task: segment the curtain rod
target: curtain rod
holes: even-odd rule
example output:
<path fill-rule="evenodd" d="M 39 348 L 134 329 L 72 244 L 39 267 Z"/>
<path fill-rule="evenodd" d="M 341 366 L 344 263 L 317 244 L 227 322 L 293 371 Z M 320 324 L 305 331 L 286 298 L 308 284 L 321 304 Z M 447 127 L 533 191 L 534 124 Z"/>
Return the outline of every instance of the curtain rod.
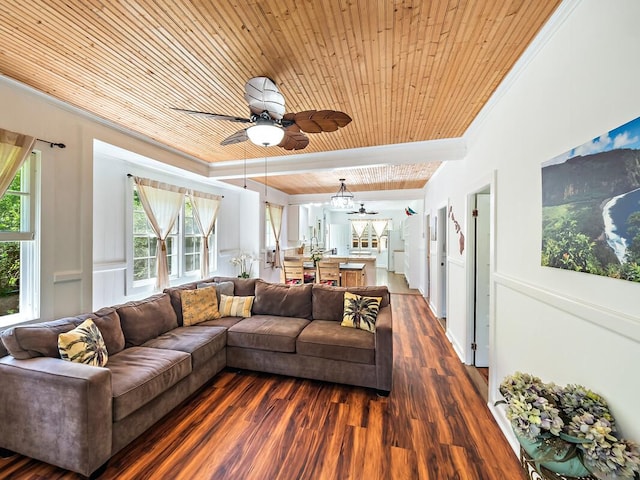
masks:
<path fill-rule="evenodd" d="M 133 175 L 129 173 L 128 172 L 127 177 L 128 177 L 130 178 L 134 176 L 135 175 Z M 220 195 L 221 198 L 224 198 L 224 195 Z"/>
<path fill-rule="evenodd" d="M 58 147 L 62 149 L 66 148 L 66 145 L 63 143 L 59 143 L 53 142 L 46 140 L 42 140 L 44 139 L 37 138 L 36 140 L 44 143 L 48 143 L 50 147 L 51 148 Z"/>

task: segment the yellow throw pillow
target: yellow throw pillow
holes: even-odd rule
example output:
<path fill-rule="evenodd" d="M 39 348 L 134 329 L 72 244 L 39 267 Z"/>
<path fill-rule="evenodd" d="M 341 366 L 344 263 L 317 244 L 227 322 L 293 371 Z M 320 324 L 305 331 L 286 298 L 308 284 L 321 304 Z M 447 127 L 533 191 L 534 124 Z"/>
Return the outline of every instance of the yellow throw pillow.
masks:
<path fill-rule="evenodd" d="M 219 310 L 223 317 L 233 316 L 246 318 L 251 317 L 251 309 L 255 296 L 229 296 L 222 294 Z"/>
<path fill-rule="evenodd" d="M 108 360 L 108 352 L 100 330 L 91 319 L 88 319 L 72 330 L 58 335 L 58 347 L 60 355 L 63 360 L 79 363 L 102 367 L 106 365 Z"/>
<path fill-rule="evenodd" d="M 345 292 L 344 299 L 344 308 L 342 326 L 365 330 L 374 334 L 376 321 L 382 299 L 382 297 L 367 297 L 354 294 L 349 292 Z"/>
<path fill-rule="evenodd" d="M 183 326 L 189 326 L 194 325 L 205 321 L 217 319 L 221 317 L 218 307 L 217 295 L 215 286 L 205 288 L 190 290 L 183 290 L 181 293 L 181 299 L 183 318 Z"/>

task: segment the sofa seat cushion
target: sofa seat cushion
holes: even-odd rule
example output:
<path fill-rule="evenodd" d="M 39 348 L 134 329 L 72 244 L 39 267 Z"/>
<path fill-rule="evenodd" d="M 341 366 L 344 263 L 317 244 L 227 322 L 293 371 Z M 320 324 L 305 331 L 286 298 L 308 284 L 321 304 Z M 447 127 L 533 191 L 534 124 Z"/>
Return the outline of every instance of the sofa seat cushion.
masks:
<path fill-rule="evenodd" d="M 163 334 L 149 341 L 141 346 L 146 347 L 173 350 L 185 352 L 191 354 L 192 367 L 194 369 L 204 364 L 212 358 L 226 346 L 226 329 L 222 327 L 206 326 L 199 324 L 195 326 L 183 327 L 179 327 Z"/>
<path fill-rule="evenodd" d="M 233 326 L 239 322 L 243 320 L 243 317 L 222 317 L 214 320 L 205 321 L 197 325 L 199 326 L 218 327 L 223 327 L 227 329 Z"/>
<path fill-rule="evenodd" d="M 375 336 L 366 331 L 341 327 L 340 323 L 329 320 L 314 320 L 301 332 L 297 340 L 296 350 L 298 354 L 329 359 L 366 364 L 375 364 Z"/>
<path fill-rule="evenodd" d="M 309 320 L 298 318 L 264 315 L 257 315 L 249 318 L 246 318 L 229 328 L 227 335 L 227 344 L 231 346 L 281 352 L 292 353 L 296 351 L 296 339 L 300 333 L 310 322 Z"/>
<path fill-rule="evenodd" d="M 189 353 L 178 351 L 144 347 L 130 347 L 109 358 L 109 363 L 105 366 L 112 372 L 113 421 L 116 422 L 126 417 L 171 387 L 191 373 L 191 359 Z"/>

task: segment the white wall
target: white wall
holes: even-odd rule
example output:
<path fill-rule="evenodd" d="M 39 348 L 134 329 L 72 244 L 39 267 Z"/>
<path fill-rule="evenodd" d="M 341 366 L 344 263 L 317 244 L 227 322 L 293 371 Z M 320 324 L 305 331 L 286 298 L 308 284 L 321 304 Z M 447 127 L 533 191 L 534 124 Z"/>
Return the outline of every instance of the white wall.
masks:
<path fill-rule="evenodd" d="M 640 389 L 635 371 L 640 363 L 640 284 L 544 267 L 540 263 L 541 229 L 541 162 L 560 154 L 640 115 L 640 62 L 640 31 L 637 27 L 640 5 L 636 0 L 620 0 L 605 4 L 597 0 L 577 2 L 564 21 L 495 102 L 467 133 L 468 155 L 464 161 L 446 163 L 425 188 L 425 205 L 432 216 L 443 205 L 452 206 L 466 236 L 471 225 L 466 196 L 491 183 L 494 175 L 495 227 L 492 285 L 493 298 L 491 356 L 490 403 L 498 398 L 497 386 L 504 376 L 517 370 L 531 372 L 548 381 L 582 384 L 604 395 L 610 403 L 623 435 L 640 442 L 640 424 L 637 405 Z M 448 220 L 449 249 L 448 304 L 448 333 L 463 361 L 469 341 L 466 300 L 469 294 L 468 279 L 471 258 L 468 249 L 460 256 L 452 223 Z M 504 425 L 504 416 L 495 409 L 497 419 Z"/>
<path fill-rule="evenodd" d="M 158 161 L 166 167 L 205 176 L 209 170 L 205 163 L 179 154 L 154 143 L 96 121 L 93 117 L 0 75 L 0 97 L 3 106 L 0 110 L 0 127 L 66 145 L 66 149 L 50 148 L 48 144 L 38 142 L 35 147 L 42 151 L 41 227 L 40 318 L 46 320 L 92 311 L 94 307 L 123 300 L 125 238 L 122 222 L 126 173 L 152 173 L 155 178 L 159 173 L 140 167 L 135 171 L 116 164 L 99 164 L 94 188 L 94 138 Z M 259 247 L 259 216 L 243 215 L 243 207 L 249 212 L 257 212 L 258 195 L 252 192 L 240 192 L 236 202 L 230 189 L 223 194 L 229 197 L 228 208 L 221 209 L 219 216 L 219 249 L 237 249 L 238 245 L 257 251 Z M 235 275 L 235 270 L 221 254 L 216 274 Z M 96 247 L 95 254 L 97 285 L 93 286 L 94 244 L 94 218 L 96 222 Z M 180 175 L 164 175 L 164 180 L 179 182 Z M 94 193 L 97 204 L 94 217 Z M 116 225 L 112 230 L 105 222 Z"/>
<path fill-rule="evenodd" d="M 222 196 L 217 225 L 218 256 L 210 271 L 210 275 L 237 275 L 236 268 L 228 261 L 239 249 L 257 252 L 257 208 L 250 208 L 251 201 L 257 203 L 257 194 L 240 189 L 183 172 L 178 174 L 167 169 L 164 164 L 115 148 L 104 147 L 103 143 L 97 141 L 94 149 L 93 210 L 94 214 L 93 267 L 93 309 L 124 302 L 133 298 L 143 298 L 153 293 L 153 285 L 138 289 L 134 292 L 127 289 L 128 264 L 126 256 L 130 241 L 130 234 L 127 229 L 132 217 L 127 213 L 128 197 L 131 193 L 131 180 L 126 176 L 130 174 Z M 199 274 L 188 279 L 184 278 L 179 283 L 198 280 Z M 246 218 L 246 222 L 236 221 L 242 217 Z M 255 214 L 256 218 L 246 217 L 250 214 Z M 245 210 L 250 213 L 241 214 Z"/>

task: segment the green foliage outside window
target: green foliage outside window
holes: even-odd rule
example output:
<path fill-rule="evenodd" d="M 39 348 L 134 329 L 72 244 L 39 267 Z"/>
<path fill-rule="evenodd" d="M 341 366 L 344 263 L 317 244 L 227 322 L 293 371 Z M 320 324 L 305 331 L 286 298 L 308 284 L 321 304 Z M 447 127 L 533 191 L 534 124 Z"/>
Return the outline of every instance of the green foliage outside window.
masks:
<path fill-rule="evenodd" d="M 18 295 L 20 284 L 20 241 L 9 241 L 0 243 L 0 301 L 0 316 L 18 312 Z M 0 198 L 0 231 L 9 232 L 15 232 L 20 231 L 21 223 L 21 196 L 11 192 L 20 191 L 21 187 L 21 170 L 19 170 L 9 187 L 7 193 Z"/>

